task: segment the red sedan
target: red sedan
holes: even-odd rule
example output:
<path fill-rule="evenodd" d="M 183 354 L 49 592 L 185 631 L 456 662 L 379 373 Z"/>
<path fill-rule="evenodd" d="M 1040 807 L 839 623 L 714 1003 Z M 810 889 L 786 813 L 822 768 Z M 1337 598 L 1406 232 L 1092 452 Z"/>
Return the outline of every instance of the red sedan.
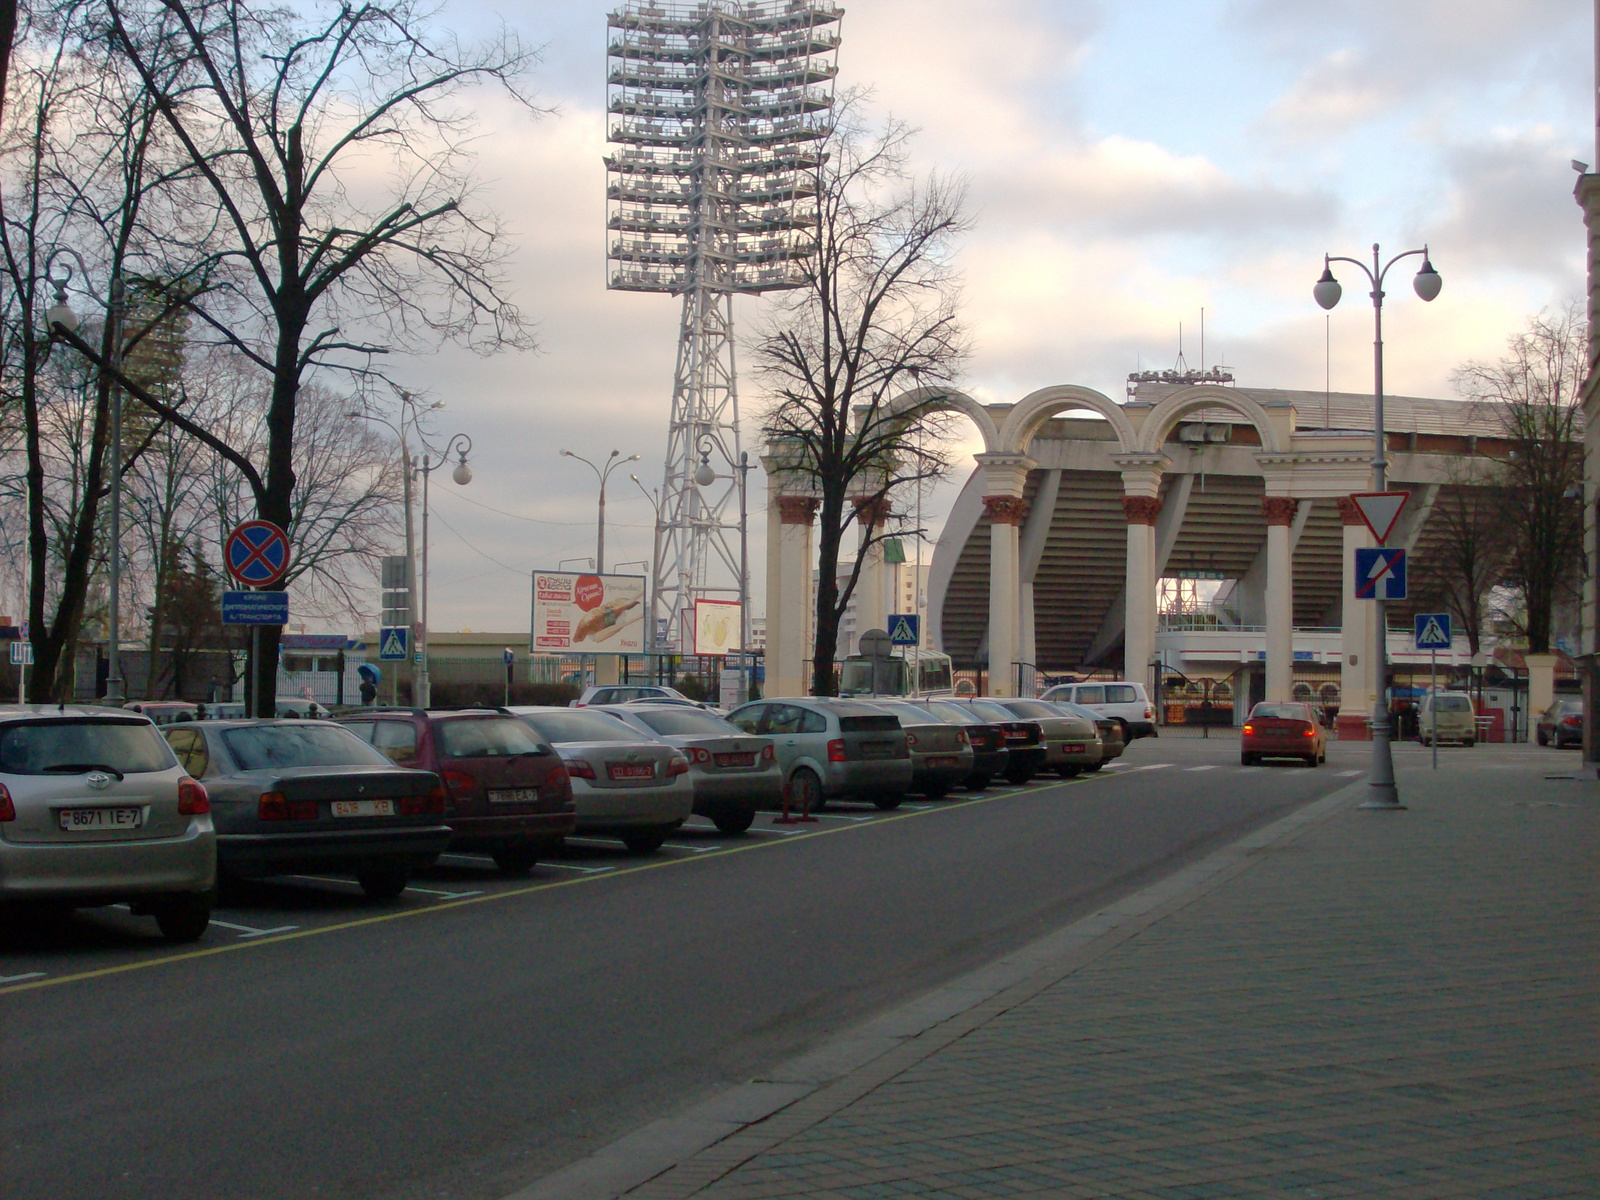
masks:
<path fill-rule="evenodd" d="M 1248 766 L 1267 758 L 1298 758 L 1313 767 L 1326 760 L 1326 733 L 1311 705 L 1298 702 L 1265 702 L 1255 705 L 1242 729 L 1241 763 Z"/>

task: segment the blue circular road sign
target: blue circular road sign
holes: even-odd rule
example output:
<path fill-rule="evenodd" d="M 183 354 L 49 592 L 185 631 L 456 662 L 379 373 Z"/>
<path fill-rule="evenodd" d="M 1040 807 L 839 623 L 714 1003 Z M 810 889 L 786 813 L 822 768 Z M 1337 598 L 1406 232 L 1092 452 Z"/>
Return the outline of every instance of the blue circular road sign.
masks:
<path fill-rule="evenodd" d="M 255 588 L 268 587 L 282 579 L 289 566 L 290 550 L 288 535 L 274 523 L 263 520 L 251 520 L 239 524 L 229 536 L 224 546 L 224 563 L 227 570 L 240 583 Z"/>

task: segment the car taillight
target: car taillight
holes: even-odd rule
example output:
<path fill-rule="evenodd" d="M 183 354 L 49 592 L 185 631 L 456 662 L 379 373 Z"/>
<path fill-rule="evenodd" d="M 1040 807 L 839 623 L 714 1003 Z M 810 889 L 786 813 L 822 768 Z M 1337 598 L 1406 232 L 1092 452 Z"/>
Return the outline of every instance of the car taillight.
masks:
<path fill-rule="evenodd" d="M 956 738 L 957 744 L 962 745 L 969 744 L 968 734 L 963 730 L 957 728 L 956 733 Z"/>
<path fill-rule="evenodd" d="M 270 792 L 260 795 L 258 802 L 258 819 L 265 821 L 288 820 L 288 800 L 280 793 Z"/>
<path fill-rule="evenodd" d="M 915 747 L 917 744 L 917 739 L 914 733 L 907 731 L 906 734 L 906 740 L 909 747 Z"/>
<path fill-rule="evenodd" d="M 761 760 L 765 762 L 774 762 L 776 759 L 775 747 L 771 744 L 766 744 L 761 751 Z"/>
<path fill-rule="evenodd" d="M 1309 727 L 1309 726 L 1302 731 L 1305 736 L 1312 737 L 1316 736 L 1314 727 Z"/>
<path fill-rule="evenodd" d="M 1254 730 L 1253 725 L 1248 723 L 1243 726 L 1242 731 L 1245 735 L 1253 734 Z"/>
<path fill-rule="evenodd" d="M 1147 705 L 1144 711 L 1144 718 L 1147 720 L 1154 720 L 1154 712 L 1153 707 Z"/>
<path fill-rule="evenodd" d="M 590 763 L 584 760 L 575 759 L 566 761 L 565 766 L 570 777 L 592 780 L 597 779 L 594 769 Z"/>
<path fill-rule="evenodd" d="M 687 750 L 687 755 L 691 762 L 706 764 L 712 762 L 712 756 L 711 752 L 704 748 L 698 747 L 694 747 Z"/>
<path fill-rule="evenodd" d="M 417 811 L 427 814 L 443 814 L 448 810 L 449 794 L 441 783 L 433 787 L 426 798 L 426 803 Z M 402 811 L 405 812 L 404 803 L 402 803 Z"/>
<path fill-rule="evenodd" d="M 1563 718 L 1562 724 L 1576 727 L 1580 724 L 1578 716 L 1568 716 Z"/>
<path fill-rule="evenodd" d="M 674 755 L 669 760 L 667 774 L 669 778 L 675 776 L 687 773 L 689 769 L 689 762 L 687 758 L 681 755 Z"/>
<path fill-rule="evenodd" d="M 16 809 L 10 793 L 4 785 L 0 783 L 0 822 L 8 822 L 16 820 Z"/>
<path fill-rule="evenodd" d="M 182 778 L 178 785 L 178 810 L 181 815 L 198 815 L 208 813 L 212 810 L 208 795 L 202 785 L 191 778 Z"/>
<path fill-rule="evenodd" d="M 445 785 L 453 795 L 460 795 L 471 792 L 477 787 L 475 778 L 466 772 L 453 769 L 442 769 L 440 774 Z"/>
<path fill-rule="evenodd" d="M 843 739 L 831 739 L 827 745 L 828 757 L 830 762 L 846 762 L 846 747 Z"/>

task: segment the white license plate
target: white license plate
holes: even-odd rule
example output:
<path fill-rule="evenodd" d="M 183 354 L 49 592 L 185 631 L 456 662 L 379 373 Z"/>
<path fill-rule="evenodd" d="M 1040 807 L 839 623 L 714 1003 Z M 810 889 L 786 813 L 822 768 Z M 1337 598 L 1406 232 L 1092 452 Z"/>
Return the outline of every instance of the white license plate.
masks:
<path fill-rule="evenodd" d="M 332 816 L 344 818 L 386 816 L 394 815 L 394 801 L 389 799 L 376 799 L 372 800 L 332 800 L 330 807 Z"/>
<path fill-rule="evenodd" d="M 60 811 L 60 825 L 63 830 L 76 831 L 107 829 L 138 829 L 142 823 L 142 809 L 137 807 L 66 809 Z"/>
<path fill-rule="evenodd" d="M 1065 751 L 1071 753 L 1080 753 L 1086 751 L 1086 744 L 1082 743 L 1067 743 L 1064 747 Z"/>
<path fill-rule="evenodd" d="M 505 789 L 489 790 L 487 794 L 491 804 L 508 804 L 515 803 L 519 804 L 534 803 L 539 799 L 539 791 L 535 788 Z"/>
<path fill-rule="evenodd" d="M 940 756 L 938 757 L 930 757 L 925 760 L 925 765 L 930 768 L 946 768 L 958 766 L 958 758 L 949 756 Z"/>

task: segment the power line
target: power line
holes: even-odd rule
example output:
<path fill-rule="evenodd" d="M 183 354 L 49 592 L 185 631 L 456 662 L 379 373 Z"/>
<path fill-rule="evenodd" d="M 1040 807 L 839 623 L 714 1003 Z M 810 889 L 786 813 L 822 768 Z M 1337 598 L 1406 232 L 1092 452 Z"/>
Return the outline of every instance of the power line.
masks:
<path fill-rule="evenodd" d="M 592 525 L 592 521 L 564 521 L 533 517 L 502 510 L 475 500 L 458 491 L 441 488 L 440 494 L 447 494 L 488 511 L 530 523 L 570 527 L 586 527 Z M 644 529 L 653 530 L 654 524 L 633 524 L 616 521 L 608 521 L 608 525 L 620 528 Z"/>

